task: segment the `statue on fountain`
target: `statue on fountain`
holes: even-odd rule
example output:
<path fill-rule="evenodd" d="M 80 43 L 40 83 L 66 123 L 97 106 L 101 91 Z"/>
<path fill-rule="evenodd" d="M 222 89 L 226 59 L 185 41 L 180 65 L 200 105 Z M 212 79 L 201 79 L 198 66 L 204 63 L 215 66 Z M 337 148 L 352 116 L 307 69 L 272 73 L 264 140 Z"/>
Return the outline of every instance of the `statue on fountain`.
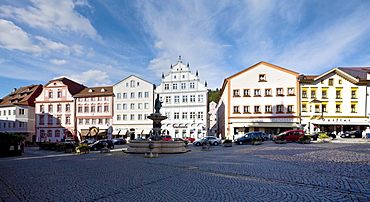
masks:
<path fill-rule="evenodd" d="M 160 113 L 160 108 L 162 107 L 162 103 L 159 99 L 159 94 L 157 94 L 157 97 L 155 101 L 155 113 Z"/>

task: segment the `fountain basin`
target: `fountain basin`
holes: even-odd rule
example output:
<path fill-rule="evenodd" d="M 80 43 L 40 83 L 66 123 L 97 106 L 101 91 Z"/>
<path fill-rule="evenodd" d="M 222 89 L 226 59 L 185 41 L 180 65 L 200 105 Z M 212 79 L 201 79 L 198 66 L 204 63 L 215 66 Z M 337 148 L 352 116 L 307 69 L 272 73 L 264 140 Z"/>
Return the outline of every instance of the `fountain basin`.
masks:
<path fill-rule="evenodd" d="M 181 141 L 151 141 L 137 140 L 133 140 L 128 143 L 128 149 L 124 152 L 127 153 L 145 153 L 149 152 L 166 154 L 179 153 L 183 153 L 187 152 L 187 151 L 185 147 L 185 143 Z M 149 146 L 151 143 L 154 149 L 150 149 Z"/>

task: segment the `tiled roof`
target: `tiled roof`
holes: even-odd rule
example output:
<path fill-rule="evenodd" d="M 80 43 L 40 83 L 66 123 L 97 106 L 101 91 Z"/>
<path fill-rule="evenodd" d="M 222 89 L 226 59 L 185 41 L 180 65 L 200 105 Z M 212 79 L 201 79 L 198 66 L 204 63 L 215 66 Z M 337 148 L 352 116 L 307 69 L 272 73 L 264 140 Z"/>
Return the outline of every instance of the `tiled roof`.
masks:
<path fill-rule="evenodd" d="M 113 86 L 106 86 L 102 87 L 88 87 L 84 89 L 80 92 L 74 95 L 74 97 L 86 97 L 103 96 L 112 96 L 114 95 L 113 90 Z"/>
<path fill-rule="evenodd" d="M 37 84 L 39 85 L 32 85 L 21 87 L 17 89 L 16 89 L 11 93 L 3 98 L 1 101 L 0 106 L 19 105 L 24 105 L 35 106 L 34 101 L 37 96 L 41 93 L 42 89 L 42 84 Z"/>
<path fill-rule="evenodd" d="M 340 67 L 337 69 L 339 69 L 354 77 L 357 77 L 361 79 L 367 79 L 367 74 L 370 70 L 370 67 Z"/>

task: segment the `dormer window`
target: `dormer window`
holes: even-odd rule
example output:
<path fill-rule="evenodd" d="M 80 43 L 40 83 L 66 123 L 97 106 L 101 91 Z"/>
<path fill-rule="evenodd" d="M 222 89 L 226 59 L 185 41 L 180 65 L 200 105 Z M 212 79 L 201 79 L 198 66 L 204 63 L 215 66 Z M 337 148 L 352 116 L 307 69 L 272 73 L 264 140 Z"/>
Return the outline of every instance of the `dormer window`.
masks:
<path fill-rule="evenodd" d="M 106 89 L 101 89 L 101 92 L 106 92 Z"/>
<path fill-rule="evenodd" d="M 266 80 L 266 75 L 264 74 L 259 74 L 259 82 L 265 82 Z"/>
<path fill-rule="evenodd" d="M 94 90 L 93 89 L 89 89 L 88 92 L 94 92 Z"/>

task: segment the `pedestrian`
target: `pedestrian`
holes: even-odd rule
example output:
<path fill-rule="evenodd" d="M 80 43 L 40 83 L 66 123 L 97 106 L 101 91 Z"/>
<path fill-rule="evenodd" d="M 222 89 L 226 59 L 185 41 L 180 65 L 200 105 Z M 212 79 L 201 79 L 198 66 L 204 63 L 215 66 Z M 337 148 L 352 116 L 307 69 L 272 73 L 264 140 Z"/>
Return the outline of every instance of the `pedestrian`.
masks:
<path fill-rule="evenodd" d="M 362 133 L 362 138 L 365 139 L 366 137 L 366 130 L 363 130 Z"/>
<path fill-rule="evenodd" d="M 25 147 L 23 140 L 20 144 L 20 148 L 22 152 L 23 154 L 24 152 L 24 145 Z"/>
<path fill-rule="evenodd" d="M 370 127 L 367 127 L 366 132 L 366 138 L 370 138 Z"/>

